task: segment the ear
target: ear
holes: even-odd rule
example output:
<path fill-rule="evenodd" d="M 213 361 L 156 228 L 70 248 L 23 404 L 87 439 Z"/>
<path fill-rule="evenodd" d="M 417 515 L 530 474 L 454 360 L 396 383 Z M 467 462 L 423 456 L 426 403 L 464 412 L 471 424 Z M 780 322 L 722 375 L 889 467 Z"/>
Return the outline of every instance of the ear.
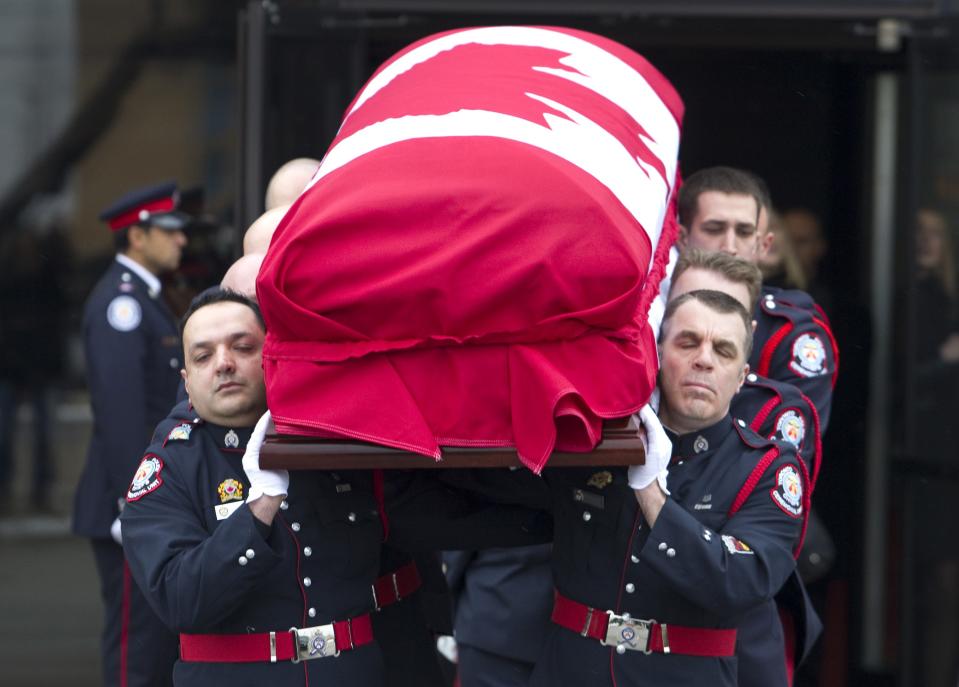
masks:
<path fill-rule="evenodd" d="M 140 225 L 131 225 L 128 230 L 128 241 L 130 246 L 138 249 L 142 246 L 146 239 L 147 233 L 147 229 L 146 229 Z"/>
<path fill-rule="evenodd" d="M 752 333 L 755 334 L 758 325 L 758 321 L 754 319 L 751 322 L 752 329 Z"/>
<path fill-rule="evenodd" d="M 680 224 L 678 225 L 679 229 L 676 244 L 681 251 L 688 247 L 688 243 L 689 231 L 685 225 Z"/>
<path fill-rule="evenodd" d="M 184 386 L 186 390 L 188 397 L 190 393 L 189 387 L 189 383 L 187 375 L 185 368 L 181 368 L 180 373 L 181 378 L 184 382 Z"/>
<path fill-rule="evenodd" d="M 758 238 L 758 257 L 763 258 L 767 256 L 772 246 L 775 239 L 774 231 L 768 230 Z"/>
<path fill-rule="evenodd" d="M 742 386 L 748 373 L 749 373 L 750 367 L 748 363 L 746 363 L 741 371 L 739 380 L 736 391 L 738 393 Z"/>

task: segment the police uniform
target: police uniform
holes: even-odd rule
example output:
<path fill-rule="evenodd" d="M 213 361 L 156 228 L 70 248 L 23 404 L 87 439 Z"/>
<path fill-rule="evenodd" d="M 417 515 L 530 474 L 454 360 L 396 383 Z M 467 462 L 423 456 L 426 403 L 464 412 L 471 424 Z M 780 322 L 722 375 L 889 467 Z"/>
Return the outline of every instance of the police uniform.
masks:
<path fill-rule="evenodd" d="M 223 427 L 202 421 L 182 403 L 175 412 L 184 415 L 163 440 L 150 446 L 130 484 L 122 517 L 124 539 L 132 573 L 165 623 L 180 634 L 180 659 L 173 670 L 176 685 L 349 684 L 355 687 L 384 684 L 384 659 L 373 632 L 371 615 L 377 608 L 376 581 L 385 529 L 394 544 L 409 549 L 449 547 L 459 538 L 471 545 L 470 531 L 481 545 L 504 539 L 506 543 L 525 544 L 546 539 L 550 532 L 529 530 L 530 512 L 523 508 L 501 509 L 491 518 L 484 517 L 485 508 L 456 496 L 423 473 L 389 475 L 380 486 L 375 471 L 313 471 L 292 473 L 288 494 L 270 527 L 255 519 L 245 502 L 250 485 L 242 468 L 242 456 L 253 427 Z M 390 502 L 387 517 L 382 505 Z"/>
<path fill-rule="evenodd" d="M 175 399 L 182 354 L 176 320 L 160 295 L 159 280 L 136 262 L 119 254 L 93 289 L 85 305 L 82 325 L 86 360 L 86 371 L 93 414 L 93 432 L 74 501 L 73 532 L 91 538 L 101 583 L 101 594 L 106 608 L 102 646 L 105 684 L 146 685 L 170 684 L 170 669 L 176 654 L 175 637 L 166 630 L 146 604 L 131 579 L 120 547 L 111 538 L 110 527 L 118 515 L 129 481 L 155 424 L 166 415 Z M 148 224 L 163 218 L 168 229 L 181 230 L 187 218 L 176 212 L 176 184 L 161 184 L 126 195 L 100 215 L 115 231 L 136 224 Z"/>
<path fill-rule="evenodd" d="M 737 656 L 740 687 L 773 687 L 790 685 L 794 666 L 806 656 L 821 632 L 821 622 L 809 599 L 798 571 L 794 571 L 775 598 L 750 611 L 739 623 L 737 629 Z M 750 373 L 731 403 L 731 414 L 742 419 L 757 433 L 772 440 L 784 442 L 794 447 L 803 461 L 801 466 L 808 477 L 806 518 L 809 514 L 808 505 L 821 464 L 821 444 L 817 411 L 811 401 L 793 385 L 773 380 Z"/>
<path fill-rule="evenodd" d="M 624 468 L 584 468 L 551 470 L 546 477 L 553 492 L 555 527 L 553 570 L 556 588 L 553 628 L 530 682 L 533 687 L 563 685 L 736 685 L 735 628 L 745 613 L 773 597 L 794 568 L 793 552 L 802 524 L 805 486 L 795 450 L 755 434 L 741 421 L 727 416 L 712 427 L 673 439 L 673 454 L 668 481 L 670 492 L 652 530 L 646 525 Z"/>
<path fill-rule="evenodd" d="M 755 314 L 757 326 L 754 336 L 754 346 L 749 362 L 751 370 L 759 375 L 794 385 L 808 397 L 817 409 L 823 434 L 828 426 L 831 409 L 832 393 L 838 374 L 839 354 L 827 317 L 809 295 L 799 290 L 787 290 L 764 286 Z"/>

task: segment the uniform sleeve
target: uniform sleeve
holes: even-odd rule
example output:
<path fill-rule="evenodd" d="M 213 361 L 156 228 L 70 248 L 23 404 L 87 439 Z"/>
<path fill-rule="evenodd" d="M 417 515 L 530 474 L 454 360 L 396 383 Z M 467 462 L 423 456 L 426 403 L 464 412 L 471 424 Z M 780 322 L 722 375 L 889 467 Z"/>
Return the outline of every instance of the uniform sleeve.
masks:
<path fill-rule="evenodd" d="M 124 551 L 134 578 L 157 613 L 167 626 L 178 632 L 202 632 L 214 626 L 240 607 L 271 569 L 280 562 L 280 557 L 268 542 L 278 534 L 275 520 L 270 538 L 265 539 L 258 530 L 257 521 L 245 503 L 238 508 L 211 533 L 207 531 L 188 492 L 169 470 L 161 469 L 156 476 L 163 483 L 135 500 L 128 500 L 121 516 Z"/>
<path fill-rule="evenodd" d="M 802 478 L 795 455 L 791 454 L 789 462 L 779 460 L 766 470 L 744 504 L 726 523 L 720 531 L 711 530 L 669 497 L 648 537 L 635 554 L 662 577 L 669 586 L 694 603 L 723 616 L 735 617 L 775 595 L 794 569 L 793 547 L 800 534 L 802 523 Z"/>
<path fill-rule="evenodd" d="M 833 389 L 838 370 L 838 360 L 836 344 L 831 331 L 822 321 L 814 319 L 791 327 L 775 348 L 767 376 L 794 385 L 812 402 L 818 414 L 821 432 L 825 432 L 830 418 Z"/>
<path fill-rule="evenodd" d="M 414 473 L 392 474 L 387 480 L 386 502 L 389 524 L 389 543 L 395 547 L 410 551 L 451 550 L 522 546 L 545 543 L 552 540 L 552 518 L 545 511 L 519 506 L 492 503 L 472 493 L 443 484 L 431 471 L 421 470 Z"/>
<path fill-rule="evenodd" d="M 146 446 L 149 442 L 146 413 L 146 378 L 147 334 L 141 321 L 134 329 L 120 330 L 108 323 L 109 304 L 94 308 L 90 313 L 86 346 L 87 372 L 91 401 L 101 434 L 98 438 L 104 454 L 101 458 L 107 467 L 111 491 L 118 500 L 122 498 Z M 132 297 L 126 296 L 133 303 Z"/>

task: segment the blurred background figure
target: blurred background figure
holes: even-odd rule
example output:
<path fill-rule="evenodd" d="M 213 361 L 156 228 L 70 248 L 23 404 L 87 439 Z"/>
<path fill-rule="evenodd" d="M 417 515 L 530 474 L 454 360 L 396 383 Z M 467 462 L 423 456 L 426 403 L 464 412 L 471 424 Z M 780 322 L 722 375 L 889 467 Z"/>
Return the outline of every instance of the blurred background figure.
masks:
<path fill-rule="evenodd" d="M 820 271 L 822 263 L 827 254 L 829 246 L 824 234 L 821 219 L 813 212 L 805 208 L 795 208 L 783 212 L 781 216 L 782 233 L 786 235 L 806 286 L 792 288 L 802 288 L 810 293 L 814 299 L 827 313 L 831 312 L 833 300 L 824 282 Z"/>
<path fill-rule="evenodd" d="M 799 262 L 789 233 L 785 231 L 781 217 L 777 211 L 770 212 L 768 231 L 772 233 L 773 238 L 765 254 L 760 257 L 758 264 L 761 270 L 764 284 L 785 289 L 797 289 L 806 290 L 808 286 L 806 277 Z"/>

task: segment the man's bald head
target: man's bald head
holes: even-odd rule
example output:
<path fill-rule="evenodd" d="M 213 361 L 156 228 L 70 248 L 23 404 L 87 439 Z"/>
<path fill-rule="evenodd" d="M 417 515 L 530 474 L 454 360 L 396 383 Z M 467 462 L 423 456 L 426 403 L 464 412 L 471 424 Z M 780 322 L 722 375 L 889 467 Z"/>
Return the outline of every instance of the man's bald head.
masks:
<path fill-rule="evenodd" d="M 259 253 L 244 255 L 231 265 L 221 281 L 221 286 L 225 289 L 239 293 L 256 301 L 256 278 L 265 256 Z"/>
<path fill-rule="evenodd" d="M 310 181 L 320 165 L 320 161 L 312 158 L 296 158 L 285 163 L 274 173 L 267 187 L 265 198 L 265 209 L 270 210 L 276 207 L 293 203 Z"/>
<path fill-rule="evenodd" d="M 244 255 L 259 253 L 266 254 L 276 228 L 289 208 L 289 205 L 282 205 L 265 212 L 252 223 L 244 235 L 243 244 L 243 251 Z"/>

